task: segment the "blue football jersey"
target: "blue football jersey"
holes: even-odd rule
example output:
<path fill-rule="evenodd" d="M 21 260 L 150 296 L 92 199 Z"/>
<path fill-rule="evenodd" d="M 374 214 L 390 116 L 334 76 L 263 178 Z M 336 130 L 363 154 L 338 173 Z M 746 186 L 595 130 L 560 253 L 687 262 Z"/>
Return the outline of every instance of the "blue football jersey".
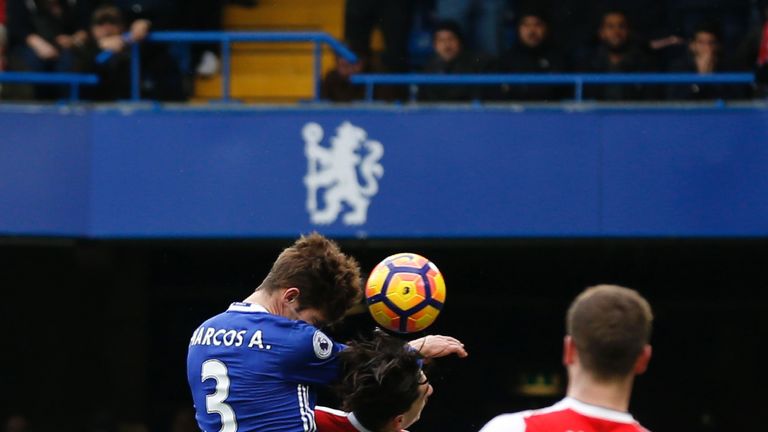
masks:
<path fill-rule="evenodd" d="M 336 379 L 339 373 L 338 353 L 345 346 L 334 342 L 322 332 L 306 322 L 292 320 L 268 313 L 261 305 L 234 302 L 227 311 L 204 322 L 193 334 L 189 347 L 187 363 L 187 374 L 196 411 L 196 418 L 201 429 L 206 432 L 271 432 L 301 432 L 316 431 L 314 412 L 316 397 L 311 385 L 315 384 L 326 385 Z"/>

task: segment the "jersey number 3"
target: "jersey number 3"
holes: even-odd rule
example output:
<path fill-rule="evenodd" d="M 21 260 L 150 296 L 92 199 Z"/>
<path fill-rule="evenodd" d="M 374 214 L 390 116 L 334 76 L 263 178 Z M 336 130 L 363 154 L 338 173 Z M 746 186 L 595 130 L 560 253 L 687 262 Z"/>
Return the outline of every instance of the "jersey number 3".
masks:
<path fill-rule="evenodd" d="M 209 379 L 214 379 L 216 384 L 214 393 L 206 396 L 206 409 L 209 414 L 216 413 L 220 415 L 221 419 L 221 428 L 218 432 L 237 432 L 237 423 L 234 411 L 225 401 L 229 395 L 230 381 L 228 374 L 228 370 L 225 364 L 218 360 L 213 359 L 205 361 L 202 365 L 202 381 L 204 382 Z"/>

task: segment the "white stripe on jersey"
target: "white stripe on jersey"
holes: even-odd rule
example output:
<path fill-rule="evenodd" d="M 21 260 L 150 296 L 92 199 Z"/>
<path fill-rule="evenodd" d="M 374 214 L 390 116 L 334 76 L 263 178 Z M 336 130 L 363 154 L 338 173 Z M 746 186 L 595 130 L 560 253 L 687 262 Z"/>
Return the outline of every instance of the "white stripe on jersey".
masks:
<path fill-rule="evenodd" d="M 302 388 L 303 387 L 300 383 L 297 387 L 297 391 L 300 413 L 303 424 L 304 430 L 306 432 L 310 432 L 308 421 L 306 414 L 306 408 L 304 404 Z"/>
<path fill-rule="evenodd" d="M 311 432 L 315 432 L 317 429 L 316 423 L 314 415 L 314 411 L 309 408 L 310 406 L 308 392 L 308 386 L 302 386 L 303 390 L 304 401 L 304 405 L 306 409 L 307 415 L 309 422 Z"/>
<path fill-rule="evenodd" d="M 317 428 L 314 413 L 310 408 L 308 393 L 308 386 L 306 386 L 299 384 L 297 390 L 300 412 L 305 432 L 316 432 Z"/>

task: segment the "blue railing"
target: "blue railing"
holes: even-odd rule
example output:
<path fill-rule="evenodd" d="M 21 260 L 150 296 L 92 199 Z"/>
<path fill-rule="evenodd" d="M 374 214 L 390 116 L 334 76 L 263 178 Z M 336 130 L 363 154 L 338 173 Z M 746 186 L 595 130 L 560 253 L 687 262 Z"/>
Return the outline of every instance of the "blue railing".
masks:
<path fill-rule="evenodd" d="M 70 89 L 69 96 L 70 101 L 75 102 L 79 100 L 79 89 L 81 85 L 96 85 L 99 81 L 98 76 L 94 74 L 60 73 L 26 72 L 0 72 L 0 83 L 13 83 L 32 84 L 55 85 L 68 85 Z"/>
<path fill-rule="evenodd" d="M 353 84 L 365 85 L 365 99 L 372 102 L 375 85 L 411 85 L 411 100 L 416 99 L 417 85 L 574 85 L 574 100 L 581 102 L 584 97 L 584 85 L 631 84 L 754 84 L 754 76 L 750 73 L 718 73 L 714 74 L 668 73 L 584 74 L 564 73 L 559 74 L 359 74 L 350 78 Z M 358 61 L 355 54 L 327 33 L 319 32 L 209 32 L 181 31 L 177 32 L 152 32 L 145 41 L 151 43 L 220 43 L 222 62 L 222 100 L 229 101 L 231 97 L 231 42 L 308 42 L 314 44 L 314 99 L 319 101 L 322 69 L 322 48 L 324 43 L 337 54 L 352 62 Z M 98 84 L 97 75 L 54 73 L 0 72 L 0 82 L 15 82 L 45 84 L 65 84 L 70 86 L 70 99 L 76 101 L 79 97 L 79 86 Z M 135 101 L 140 100 L 140 54 L 141 44 L 133 44 L 131 59 L 131 98 Z"/>
<path fill-rule="evenodd" d="M 164 43 L 205 43 L 218 42 L 221 46 L 222 72 L 222 100 L 229 101 L 230 97 L 231 63 L 231 43 L 236 42 L 309 42 L 314 43 L 314 99 L 319 101 L 322 75 L 322 44 L 328 45 L 335 53 L 352 62 L 357 62 L 357 57 L 348 48 L 328 34 L 323 32 L 207 32 L 185 31 L 169 32 L 154 32 L 149 35 L 145 42 Z M 132 48 L 131 67 L 132 86 L 131 90 L 132 100 L 140 100 L 140 44 L 134 44 Z"/>
<path fill-rule="evenodd" d="M 411 85 L 411 100 L 416 99 L 417 85 L 499 85 L 503 84 L 516 85 L 574 85 L 574 99 L 579 102 L 583 101 L 583 87 L 587 84 L 596 84 L 601 85 L 612 84 L 754 84 L 754 75 L 750 73 L 724 73 L 706 74 L 684 73 L 659 73 L 587 74 L 565 73 L 562 74 L 455 74 L 451 75 L 441 74 L 361 74 L 355 75 L 350 79 L 353 84 L 366 85 L 365 98 L 369 101 L 373 100 L 375 85 Z"/>

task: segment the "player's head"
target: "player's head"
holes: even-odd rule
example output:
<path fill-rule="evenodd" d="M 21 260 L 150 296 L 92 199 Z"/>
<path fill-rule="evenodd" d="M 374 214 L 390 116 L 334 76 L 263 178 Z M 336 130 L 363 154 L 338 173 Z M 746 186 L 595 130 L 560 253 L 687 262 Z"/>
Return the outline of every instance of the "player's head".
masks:
<path fill-rule="evenodd" d="M 358 300 L 361 294 L 359 265 L 355 259 L 342 253 L 336 244 L 319 234 L 313 233 L 299 239 L 291 246 L 285 249 L 277 258 L 259 290 L 265 290 L 268 294 L 280 296 L 277 300 L 281 305 L 282 314 L 293 319 L 301 319 L 316 325 L 341 319 L 346 311 Z"/>
<path fill-rule="evenodd" d="M 564 361 L 568 367 L 576 366 L 596 380 L 602 382 L 624 380 L 631 376 L 644 372 L 650 359 L 651 351 L 649 343 L 652 326 L 653 315 L 649 303 L 637 292 L 627 288 L 610 285 L 600 285 L 585 289 L 572 303 L 567 314 L 567 335 L 565 341 Z"/>
<path fill-rule="evenodd" d="M 433 390 L 421 368 L 421 357 L 417 351 L 410 349 L 401 341 L 392 337 L 380 334 L 370 341 L 353 343 L 339 355 L 345 367 L 340 387 L 343 398 L 344 409 L 353 412 L 358 421 L 367 429 L 376 432 L 395 432 L 407 427 L 416 422 Z"/>

